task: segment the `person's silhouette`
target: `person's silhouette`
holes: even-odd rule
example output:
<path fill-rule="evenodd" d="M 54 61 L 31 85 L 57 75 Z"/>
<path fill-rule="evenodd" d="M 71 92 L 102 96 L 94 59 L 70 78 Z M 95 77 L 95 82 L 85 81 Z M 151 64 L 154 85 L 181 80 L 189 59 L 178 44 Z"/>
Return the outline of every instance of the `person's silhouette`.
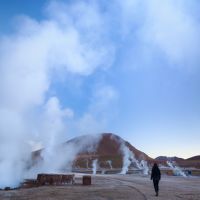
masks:
<path fill-rule="evenodd" d="M 156 196 L 158 196 L 159 188 L 159 182 L 161 178 L 160 168 L 159 170 L 157 163 L 154 163 L 151 174 L 151 180 L 153 180 L 154 187 L 156 194 Z"/>

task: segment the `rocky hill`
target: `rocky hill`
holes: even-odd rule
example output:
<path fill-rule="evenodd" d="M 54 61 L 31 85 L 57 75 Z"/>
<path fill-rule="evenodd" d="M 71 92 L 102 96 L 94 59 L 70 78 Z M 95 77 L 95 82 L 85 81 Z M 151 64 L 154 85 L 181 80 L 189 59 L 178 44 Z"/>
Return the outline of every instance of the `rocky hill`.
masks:
<path fill-rule="evenodd" d="M 98 159 L 98 165 L 101 167 L 106 168 L 110 168 L 112 164 L 113 169 L 114 168 L 121 168 L 123 164 L 123 159 L 124 153 L 122 147 L 127 147 L 132 153 L 138 161 L 145 160 L 148 162 L 152 162 L 155 161 L 146 154 L 137 149 L 128 142 L 124 140 L 120 137 L 114 134 L 110 133 L 103 133 L 96 136 L 92 135 L 84 135 L 70 140 L 61 145 L 65 147 L 68 147 L 63 151 L 66 151 L 64 155 L 67 155 L 68 152 L 67 152 L 69 148 L 78 149 L 77 153 L 72 163 L 74 168 L 92 168 L 92 162 L 96 159 Z M 42 160 L 42 155 L 43 149 L 33 152 L 32 157 L 32 158 L 35 163 Z"/>
<path fill-rule="evenodd" d="M 75 166 L 87 167 L 88 166 L 90 167 L 92 163 L 92 160 L 97 159 L 99 163 L 100 167 L 109 167 L 110 160 L 112 164 L 112 167 L 117 168 L 121 168 L 122 166 L 123 152 L 121 148 L 122 148 L 122 144 L 123 144 L 134 154 L 136 159 L 140 161 L 145 160 L 149 162 L 153 162 L 153 159 L 151 158 L 146 154 L 137 149 L 128 142 L 123 140 L 122 138 L 118 136 L 111 133 L 105 133 L 101 135 L 101 138 L 98 143 L 97 148 L 93 151 L 88 153 L 87 150 L 83 150 L 78 154 L 74 163 Z M 73 142 L 78 139 L 76 137 L 74 140 L 73 140 L 69 142 Z"/>

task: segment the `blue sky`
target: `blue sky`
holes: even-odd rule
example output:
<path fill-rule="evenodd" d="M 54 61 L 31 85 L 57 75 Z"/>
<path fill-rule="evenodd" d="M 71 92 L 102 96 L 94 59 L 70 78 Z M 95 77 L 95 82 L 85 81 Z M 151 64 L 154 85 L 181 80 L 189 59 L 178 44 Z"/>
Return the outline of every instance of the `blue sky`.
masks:
<path fill-rule="evenodd" d="M 193 0 L 189 2 L 185 0 L 166 0 L 161 2 L 157 0 L 146 1 L 136 0 L 113 0 L 109 2 L 96 0 L 78 1 L 51 1 L 1 0 L 0 5 L 0 60 L 0 68 L 1 72 L 0 91 L 1 98 L 0 102 L 1 124 L 5 124 L 5 115 L 11 122 L 13 118 L 13 127 L 8 130 L 8 134 L 24 138 L 33 146 L 48 145 L 48 141 L 53 140 L 59 142 L 83 134 L 105 132 L 114 132 L 130 142 L 137 148 L 154 157 L 161 155 L 187 157 L 199 155 L 200 123 L 200 57 L 199 53 L 200 37 L 200 1 Z M 44 133 L 50 129 L 54 129 L 51 134 Z M 47 121 L 53 121 L 54 126 L 49 125 Z M 2 135 L 4 135 L 4 128 L 0 128 Z"/>

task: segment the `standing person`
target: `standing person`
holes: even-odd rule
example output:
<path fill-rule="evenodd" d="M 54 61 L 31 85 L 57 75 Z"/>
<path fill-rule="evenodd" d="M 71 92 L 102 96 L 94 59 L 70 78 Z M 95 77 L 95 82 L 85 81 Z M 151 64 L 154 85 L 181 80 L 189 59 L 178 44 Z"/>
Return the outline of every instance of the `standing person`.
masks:
<path fill-rule="evenodd" d="M 156 196 L 158 196 L 159 188 L 159 182 L 161 178 L 161 175 L 160 170 L 157 164 L 158 163 L 154 163 L 152 170 L 151 176 L 151 180 L 153 180 L 154 187 L 156 194 Z"/>

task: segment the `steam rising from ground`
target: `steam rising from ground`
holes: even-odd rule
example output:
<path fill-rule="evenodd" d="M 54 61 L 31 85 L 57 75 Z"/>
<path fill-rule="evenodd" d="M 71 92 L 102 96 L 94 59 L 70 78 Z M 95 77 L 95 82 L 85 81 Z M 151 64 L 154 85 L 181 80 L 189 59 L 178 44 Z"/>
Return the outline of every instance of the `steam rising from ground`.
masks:
<path fill-rule="evenodd" d="M 135 158 L 133 154 L 125 144 L 122 144 L 121 146 L 121 150 L 123 154 L 123 165 L 122 169 L 121 174 L 126 174 L 128 172 L 129 166 L 130 166 L 132 162 L 136 161 L 135 163 L 137 164 L 138 163 Z"/>
<path fill-rule="evenodd" d="M 98 159 L 94 159 L 96 160 L 93 160 L 92 165 L 92 169 L 94 176 L 96 174 L 98 165 Z"/>
<path fill-rule="evenodd" d="M 143 174 L 146 175 L 148 175 L 149 171 L 149 169 L 147 161 L 143 160 L 140 162 L 140 164 L 143 170 Z"/>
<path fill-rule="evenodd" d="M 48 148 L 43 151 L 41 155 L 42 156 L 42 160 L 40 161 L 30 169 L 31 175 L 32 173 L 34 170 L 34 174 L 40 173 L 42 172 L 57 173 L 67 172 L 71 172 L 73 163 L 78 153 L 83 151 L 83 150 L 88 152 L 94 152 L 95 151 L 102 136 L 100 134 L 96 134 L 96 135 L 85 136 L 81 137 L 77 140 L 59 145 L 55 145 L 53 148 L 49 149 Z"/>
<path fill-rule="evenodd" d="M 22 16 L 18 18 L 17 30 L 11 34 L 0 38 L 0 167 L 0 188 L 7 186 L 16 187 L 27 174 L 34 175 L 38 171 L 52 171 L 62 170 L 65 165 L 71 166 L 71 161 L 81 148 L 72 146 L 64 147 L 65 157 L 62 153 L 63 149 L 57 148 L 57 145 L 67 140 L 69 135 L 79 132 L 83 133 L 100 132 L 106 125 L 110 118 L 107 110 L 118 98 L 118 93 L 115 88 L 108 84 L 101 83 L 95 89 L 88 106 L 84 113 L 77 116 L 75 109 L 64 105 L 65 100 L 60 98 L 52 87 L 55 82 L 61 79 L 68 85 L 65 81 L 72 78 L 73 86 L 77 84 L 76 80 L 80 78 L 82 80 L 99 70 L 106 71 L 111 67 L 115 60 L 115 52 L 120 49 L 119 55 L 129 42 L 131 50 L 140 49 L 142 53 L 135 56 L 126 49 L 125 58 L 130 53 L 128 61 L 132 62 L 134 67 L 142 66 L 148 63 L 152 54 L 157 55 L 157 48 L 162 51 L 169 63 L 179 66 L 186 63 L 190 66 L 198 67 L 199 33 L 199 26 L 195 24 L 196 20 L 186 12 L 181 1 L 165 1 L 165 3 L 155 0 L 150 2 L 134 0 L 126 0 L 122 1 L 116 0 L 103 6 L 97 1 L 71 1 L 67 4 L 57 1 L 50 1 L 46 9 L 46 18 L 39 20 L 33 19 L 28 16 Z M 31 151 L 42 147 L 46 148 L 42 153 L 43 163 L 29 171 Z M 131 162 L 135 162 L 139 169 L 140 165 L 125 145 L 121 148 L 124 156 L 122 173 L 126 173 Z M 132 37 L 137 37 L 137 43 L 131 44 Z M 141 14 L 141 5 L 145 12 Z M 126 66 L 126 59 L 121 62 Z M 170 28 L 162 24 L 170 24 Z M 132 34 L 135 27 L 137 30 Z M 121 41 L 119 45 L 116 41 Z M 166 12 L 162 11 L 166 8 Z"/>
<path fill-rule="evenodd" d="M 31 152 L 33 149 L 45 147 L 45 149 L 42 153 L 43 161 L 43 165 L 34 170 L 51 171 L 55 171 L 59 169 L 74 157 L 78 151 L 79 147 L 75 150 L 74 145 L 65 149 L 66 155 L 63 161 L 61 151 L 56 146 L 68 139 L 69 129 L 67 125 L 69 121 L 76 127 L 72 129 L 77 132 L 83 131 L 80 127 L 84 127 L 85 134 L 90 127 L 89 132 L 97 132 L 99 128 L 95 125 L 96 121 L 91 112 L 99 112 L 95 109 L 96 105 L 91 103 L 91 108 L 78 118 L 74 119 L 74 113 L 73 109 L 67 107 L 63 107 L 58 96 L 52 94 L 52 87 L 53 81 L 58 80 L 64 73 L 64 79 L 69 76 L 76 76 L 85 77 L 91 74 L 98 68 L 106 68 L 110 66 L 112 62 L 113 49 L 109 42 L 102 40 L 104 34 L 100 28 L 103 24 L 100 12 L 95 5 L 84 2 L 75 3 L 67 5 L 62 3 L 50 2 L 46 9 L 47 17 L 46 19 L 38 21 L 27 16 L 21 16 L 18 20 L 18 30 L 11 35 L 5 36 L 0 38 L 0 139 L 0 187 L 10 186 L 15 187 L 22 181 L 27 172 L 27 169 L 31 162 Z M 112 87 L 102 86 L 101 89 L 107 93 L 114 94 Z M 107 104 L 106 98 L 104 98 L 104 105 L 98 105 L 98 110 Z M 108 102 L 112 101 L 113 95 L 109 97 Z M 89 121 L 84 119 L 89 116 Z M 77 12 L 81 15 L 77 18 Z"/>
<path fill-rule="evenodd" d="M 186 176 L 186 174 L 177 166 L 175 164 L 170 162 L 171 161 L 167 161 L 167 165 L 171 168 L 174 174 L 174 175 L 179 176 L 187 177 Z"/>
<path fill-rule="evenodd" d="M 112 166 L 112 161 L 111 160 L 107 160 L 107 162 L 109 165 L 110 169 L 114 168 Z"/>
<path fill-rule="evenodd" d="M 132 151 L 130 151 L 128 147 L 123 143 L 121 143 L 121 147 L 120 147 L 123 157 L 123 165 L 122 169 L 121 174 L 126 174 L 128 171 L 131 164 L 137 165 L 136 166 L 137 168 L 141 170 L 142 170 L 144 175 L 148 175 L 149 169 L 147 163 L 147 161 L 141 160 L 141 162 L 138 161 L 135 157 L 135 156 Z"/>

